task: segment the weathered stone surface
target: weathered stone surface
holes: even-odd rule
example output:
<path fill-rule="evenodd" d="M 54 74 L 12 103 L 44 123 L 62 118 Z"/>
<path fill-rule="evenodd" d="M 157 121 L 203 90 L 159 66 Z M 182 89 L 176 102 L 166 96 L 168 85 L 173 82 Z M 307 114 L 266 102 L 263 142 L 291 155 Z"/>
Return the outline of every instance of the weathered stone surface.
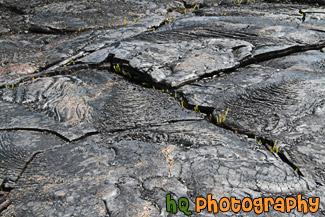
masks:
<path fill-rule="evenodd" d="M 227 107 L 229 107 L 229 112 L 224 124 L 234 131 L 266 139 L 273 141 L 277 140 L 277 144 L 281 153 L 302 172 L 305 177 L 312 177 L 319 186 L 316 194 L 321 195 L 325 179 L 321 170 L 324 166 L 323 158 L 324 158 L 323 148 L 324 144 L 324 117 L 323 112 L 324 108 L 324 69 L 323 54 L 318 51 L 310 51 L 304 53 L 292 55 L 281 59 L 277 59 L 265 62 L 260 65 L 253 65 L 226 75 L 221 76 L 208 81 L 201 81 L 195 84 L 185 86 L 180 89 L 187 99 L 190 104 L 212 108 L 216 108 L 213 115 L 218 116 L 220 112 L 225 112 Z M 273 143 L 267 145 L 269 148 Z"/>
<path fill-rule="evenodd" d="M 53 148 L 63 143 L 63 142 L 59 137 L 49 134 L 27 131 L 2 131 L 0 135 L 0 146 L 1 144 L 0 153 L 1 158 L 0 171 L 0 183 L 3 183 L 4 178 L 7 178 L 12 181 L 16 181 L 18 177 L 20 177 L 25 166 L 33 157 L 36 154 L 41 151 L 45 151 L 49 149 Z"/>
<path fill-rule="evenodd" d="M 84 141 L 62 146 L 40 154 L 35 157 L 32 165 L 47 165 L 46 167 L 38 166 L 29 166 L 18 183 L 33 184 L 31 187 L 14 189 L 11 193 L 12 199 L 16 201 L 24 201 L 24 205 L 14 205 L 17 214 L 23 210 L 28 210 L 31 215 L 41 215 L 45 211 L 51 213 L 57 212 L 61 215 L 88 215 L 103 216 L 107 212 L 114 216 L 124 215 L 129 216 L 166 214 L 164 197 L 170 191 L 178 197 L 187 196 L 194 202 L 195 196 L 211 193 L 219 197 L 232 195 L 238 197 L 283 194 L 291 194 L 304 193 L 315 189 L 316 185 L 312 180 L 301 177 L 294 172 L 292 168 L 283 162 L 275 155 L 269 152 L 259 145 L 255 140 L 237 136 L 204 121 L 198 122 L 180 122 L 159 127 L 155 127 L 110 135 L 93 136 Z M 36 206 L 43 206 L 42 210 L 35 210 Z M 115 141 L 110 141 L 106 138 L 114 138 Z M 200 134 L 203 140 L 197 140 Z M 181 144 L 188 145 L 185 149 Z"/>
<path fill-rule="evenodd" d="M 25 15 L 25 22 L 17 23 L 22 31 L 27 28 L 31 32 L 50 33 L 64 33 L 73 31 L 77 31 L 81 28 L 90 29 L 94 29 L 108 26 L 109 21 L 112 27 L 124 25 L 124 18 L 126 18 L 126 22 L 130 23 L 137 19 L 147 16 L 151 16 L 164 15 L 167 11 L 171 12 L 172 11 L 179 12 L 184 10 L 184 4 L 180 1 L 162 1 L 158 0 L 154 1 L 136 1 L 132 2 L 125 0 L 104 1 L 104 0 L 94 2 L 82 1 L 65 1 L 57 0 L 50 3 L 38 0 L 34 1 L 24 1 L 26 2 L 5 0 L 1 2 L 1 6 L 11 10 L 13 12 L 17 12 Z M 16 16 L 11 15 L 10 18 L 15 19 Z"/>
<path fill-rule="evenodd" d="M 198 12 L 199 17 L 190 15 L 163 26 L 157 31 L 145 34 L 138 35 L 132 39 L 130 38 L 113 47 L 103 48 L 103 50 L 96 51 L 92 56 L 98 56 L 97 60 L 101 60 L 100 56 L 114 55 L 115 59 L 121 59 L 128 62 L 131 67 L 136 69 L 156 82 L 163 83 L 173 87 L 178 87 L 188 82 L 226 70 L 233 69 L 241 65 L 244 65 L 251 61 L 260 61 L 276 55 L 283 55 L 287 53 L 293 52 L 298 49 L 308 49 L 309 46 L 324 44 L 322 34 L 315 31 L 307 31 L 310 27 L 307 25 L 300 25 L 298 18 L 294 24 L 288 10 L 282 12 L 283 19 L 277 17 L 275 19 L 265 12 L 263 17 L 259 14 L 247 15 L 248 11 L 246 7 L 240 11 L 227 11 L 227 16 L 220 16 L 220 9 L 209 8 Z M 80 61 L 91 63 L 94 61 L 86 57 Z M 313 28 L 317 28 L 321 23 L 315 21 Z"/>
<path fill-rule="evenodd" d="M 27 82 L 15 88 L 6 88 L 1 90 L 0 97 L 4 101 L 1 105 L 11 116 L 3 117 L 1 124 L 2 129 L 17 128 L 24 128 L 53 131 L 71 141 L 98 130 L 102 132 L 108 132 L 148 126 L 164 124 L 177 121 L 202 119 L 202 117 L 194 117 L 190 115 L 180 107 L 178 102 L 173 99 L 168 93 L 165 94 L 156 90 L 150 89 L 129 83 L 114 75 L 99 71 L 93 70 L 78 71 L 75 76 L 59 76 L 40 78 Z"/>
<path fill-rule="evenodd" d="M 5 1 L 0 3 L 0 9 L 6 12 L 0 19 L 4 21 L 4 27 L 0 27 L 0 32 L 7 33 L 0 37 L 0 50 L 1 54 L 0 63 L 0 82 L 6 80 L 19 76 L 34 73 L 51 66 L 54 68 L 69 63 L 64 61 L 73 56 L 79 53 L 83 47 L 87 51 L 92 49 L 86 46 L 91 42 L 95 45 L 97 49 L 105 43 L 112 43 L 122 39 L 130 37 L 149 30 L 154 26 L 158 26 L 167 19 L 165 15 L 168 12 L 176 16 L 180 15 L 179 12 L 184 10 L 184 5 L 179 1 L 158 1 L 134 2 L 131 4 L 127 1 L 99 1 L 95 3 L 75 1 L 55 1 L 50 4 L 43 1 L 30 1 L 26 2 L 14 1 Z M 37 35 L 25 35 L 30 32 L 35 33 L 42 33 Z"/>
<path fill-rule="evenodd" d="M 259 0 L 251 3 L 232 1 L 193 0 L 179 1 L 146 0 L 142 1 L 54 1 L 50 3 L 36 0 L 22 1 L 1 0 L 0 6 L 0 214 L 7 216 L 174 216 L 166 211 L 166 196 L 169 192 L 175 200 L 182 197 L 188 197 L 192 216 L 215 216 L 206 210 L 195 214 L 195 197 L 212 194 L 214 198 L 231 197 L 244 198 L 301 196 L 321 198 L 318 212 L 305 215 L 295 210 L 290 213 L 279 213 L 271 209 L 262 216 L 323 216 L 325 212 L 324 135 L 325 112 L 324 41 L 325 9 L 316 5 L 302 5 L 291 3 L 266 3 Z M 219 212 L 217 216 L 260 216 L 253 212 L 242 212 Z M 180 210 L 175 216 L 185 216 Z M 228 107 L 227 118 L 222 117 Z"/>

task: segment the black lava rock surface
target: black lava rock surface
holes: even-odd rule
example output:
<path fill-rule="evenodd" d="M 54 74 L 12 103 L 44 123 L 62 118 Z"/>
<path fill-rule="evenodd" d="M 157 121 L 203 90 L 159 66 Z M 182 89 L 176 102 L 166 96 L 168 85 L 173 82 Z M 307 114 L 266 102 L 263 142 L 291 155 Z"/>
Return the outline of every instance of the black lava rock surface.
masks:
<path fill-rule="evenodd" d="M 192 216 L 215 216 L 206 209 L 200 213 L 194 213 L 196 197 L 212 194 L 214 199 L 229 198 L 291 197 L 320 198 L 319 210 L 306 216 L 325 216 L 325 208 L 325 14 L 324 1 L 291 1 L 179 0 L 175 1 L 149 0 L 134 1 L 122 0 L 76 1 L 0 0 L 0 216 L 174 216 L 166 210 L 166 195 L 170 193 L 175 200 L 182 197 L 188 198 Z M 288 213 L 280 213 L 272 209 L 262 216 L 305 216 L 295 209 Z M 261 216 L 252 211 L 235 213 L 230 211 L 214 214 L 218 216 Z M 180 210 L 175 216 L 186 216 Z"/>

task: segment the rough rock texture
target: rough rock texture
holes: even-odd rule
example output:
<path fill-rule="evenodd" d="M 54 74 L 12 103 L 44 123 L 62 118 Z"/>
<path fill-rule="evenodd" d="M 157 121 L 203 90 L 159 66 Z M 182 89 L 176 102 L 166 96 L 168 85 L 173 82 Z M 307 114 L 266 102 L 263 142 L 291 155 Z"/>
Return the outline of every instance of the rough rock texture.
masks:
<path fill-rule="evenodd" d="M 0 212 L 2 216 L 174 216 L 166 210 L 166 194 L 171 193 L 173 199 L 188 197 L 192 216 L 215 216 L 206 210 L 195 214 L 195 198 L 212 193 L 214 200 L 226 197 L 246 198 L 302 196 L 303 198 L 320 197 L 319 211 L 305 215 L 296 209 L 288 213 L 279 213 L 271 208 L 262 216 L 325 216 L 325 142 L 325 59 L 325 8 L 318 5 L 303 5 L 296 1 L 223 1 L 200 0 L 168 1 L 153 0 L 133 1 L 18 1 L 0 0 Z M 253 212 L 231 212 L 219 212 L 216 216 L 260 216 Z M 175 216 L 186 216 L 180 210 Z M 308 1 L 322 5 L 324 1 Z"/>

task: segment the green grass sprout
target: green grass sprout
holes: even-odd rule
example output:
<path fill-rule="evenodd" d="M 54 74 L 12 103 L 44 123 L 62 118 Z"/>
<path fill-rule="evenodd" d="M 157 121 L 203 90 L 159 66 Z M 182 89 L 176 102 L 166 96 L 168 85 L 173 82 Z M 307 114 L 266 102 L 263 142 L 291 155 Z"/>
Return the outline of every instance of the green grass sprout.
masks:
<path fill-rule="evenodd" d="M 222 120 L 223 123 L 226 119 L 229 109 L 229 108 L 228 106 L 225 114 L 223 118 L 223 122 Z"/>
<path fill-rule="evenodd" d="M 216 119 L 217 123 L 221 123 L 220 124 L 224 122 L 225 121 L 229 111 L 229 107 L 228 106 L 224 115 L 222 112 L 218 115 L 220 116 L 216 115 Z"/>
<path fill-rule="evenodd" d="M 200 113 L 200 111 L 198 106 L 197 104 L 194 108 L 194 112 L 195 111 Z"/>
<path fill-rule="evenodd" d="M 279 147 L 276 146 L 277 142 L 277 141 L 276 139 L 272 148 L 272 145 L 270 150 L 272 153 L 276 152 L 274 153 L 278 154 Z"/>

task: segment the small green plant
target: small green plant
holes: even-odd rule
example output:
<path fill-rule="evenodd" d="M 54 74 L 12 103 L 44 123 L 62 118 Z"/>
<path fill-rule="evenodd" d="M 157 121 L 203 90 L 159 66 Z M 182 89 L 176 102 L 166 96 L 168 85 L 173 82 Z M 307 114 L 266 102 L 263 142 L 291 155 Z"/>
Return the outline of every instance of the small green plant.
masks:
<path fill-rule="evenodd" d="M 165 92 L 164 88 L 163 90 L 162 88 L 162 92 Z"/>
<path fill-rule="evenodd" d="M 185 16 L 187 12 L 187 8 L 185 8 L 184 12 Z"/>
<path fill-rule="evenodd" d="M 200 111 L 198 106 L 197 104 L 194 108 L 194 112 L 195 111 L 200 113 Z"/>
<path fill-rule="evenodd" d="M 298 167 L 297 169 L 296 167 L 295 172 L 298 173 L 299 171 Z"/>
<path fill-rule="evenodd" d="M 180 104 L 183 109 L 184 109 L 184 104 L 182 100 L 180 103 Z"/>
<path fill-rule="evenodd" d="M 229 111 L 229 107 L 228 107 L 225 113 L 225 115 L 223 115 L 222 111 L 219 115 L 219 118 L 217 115 L 216 118 L 217 123 L 221 123 L 220 124 L 224 122 L 226 119 L 227 115 Z"/>
<path fill-rule="evenodd" d="M 251 2 L 251 0 L 247 0 L 247 3 L 245 4 L 250 4 Z"/>
<path fill-rule="evenodd" d="M 120 73 L 121 73 L 121 69 L 118 63 L 115 67 L 114 65 L 113 67 L 115 71 L 115 72 Z"/>
<path fill-rule="evenodd" d="M 131 23 L 132 25 L 136 23 L 137 19 L 136 19 Z"/>
<path fill-rule="evenodd" d="M 225 121 L 229 110 L 229 107 L 227 107 L 227 109 L 223 119 L 223 123 Z"/>
<path fill-rule="evenodd" d="M 152 29 L 154 32 L 156 30 L 154 26 Z"/>
<path fill-rule="evenodd" d="M 176 100 L 177 98 L 177 93 L 175 91 L 175 95 L 174 96 Z"/>
<path fill-rule="evenodd" d="M 122 73 L 123 75 L 128 77 L 131 78 L 132 78 L 132 76 L 129 72 L 124 70 L 124 68 L 122 68 Z"/>
<path fill-rule="evenodd" d="M 146 82 L 142 82 L 142 85 L 146 87 L 150 87 L 150 85 Z"/>
<path fill-rule="evenodd" d="M 155 86 L 151 87 L 155 90 L 156 89 Z"/>
<path fill-rule="evenodd" d="M 276 147 L 277 141 L 276 139 L 273 146 L 271 146 L 270 150 L 272 153 L 276 152 L 274 153 L 278 154 L 278 149 L 277 145 Z"/>
<path fill-rule="evenodd" d="M 117 66 L 113 66 L 115 72 L 117 73 L 121 73 L 125 76 L 126 76 L 130 78 L 132 78 L 132 74 L 131 76 L 130 72 L 124 70 L 124 68 L 121 68 L 119 64 L 115 65 Z"/>
<path fill-rule="evenodd" d="M 198 5 L 195 5 L 193 9 L 193 12 L 197 7 L 198 9 Z"/>
<path fill-rule="evenodd" d="M 127 20 L 125 16 L 124 21 L 124 26 L 128 25 L 127 24 Z"/>
<path fill-rule="evenodd" d="M 240 5 L 242 2 L 242 0 L 237 0 L 238 5 Z"/>
<path fill-rule="evenodd" d="M 85 28 L 83 27 L 79 27 L 78 30 L 79 32 L 84 31 L 85 31 Z"/>
<path fill-rule="evenodd" d="M 109 27 L 111 27 L 111 23 L 109 21 L 107 25 Z"/>

